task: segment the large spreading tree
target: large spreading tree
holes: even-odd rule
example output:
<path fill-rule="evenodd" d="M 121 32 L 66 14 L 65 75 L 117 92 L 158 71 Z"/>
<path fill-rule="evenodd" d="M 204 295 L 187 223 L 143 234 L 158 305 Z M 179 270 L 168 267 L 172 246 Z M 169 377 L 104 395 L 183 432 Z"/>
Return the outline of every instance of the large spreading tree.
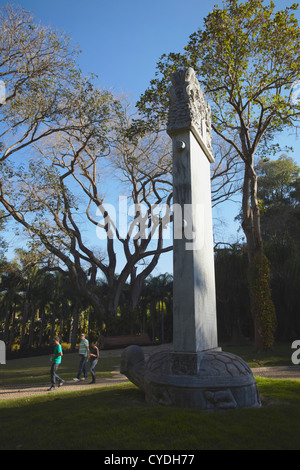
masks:
<path fill-rule="evenodd" d="M 100 316 L 107 312 L 116 315 L 121 294 L 128 280 L 130 284 L 131 308 L 136 308 L 144 281 L 156 267 L 161 254 L 171 250 L 172 244 L 164 241 L 163 230 L 171 219 L 170 210 L 164 216 L 159 207 L 170 207 L 172 196 L 170 141 L 158 128 L 132 138 L 132 117 L 129 112 L 127 103 L 123 104 L 108 92 L 97 89 L 93 80 L 83 77 L 76 63 L 76 53 L 65 36 L 35 23 L 34 19 L 22 9 L 9 6 L 0 10 L 0 45 L 5 51 L 5 59 L 0 65 L 0 77 L 6 86 L 6 99 L 0 107 L 0 137 L 3 141 L 0 162 L 0 201 L 5 210 L 32 238 L 35 249 L 40 245 L 49 251 L 49 268 L 67 272 L 79 294 L 89 302 Z M 217 158 L 212 177 L 214 198 L 216 204 L 235 192 L 238 175 L 235 165 L 235 154 L 219 142 Z M 108 177 L 116 200 L 120 186 L 134 207 L 133 213 L 128 215 L 128 229 L 120 231 L 105 192 Z M 106 299 L 97 294 L 96 283 L 100 276 L 104 276 L 109 292 Z M 86 233 L 95 233 L 101 229 L 103 243 L 93 244 Z M 122 254 L 124 262 L 122 267 L 118 261 Z"/>
<path fill-rule="evenodd" d="M 136 306 L 143 281 L 155 268 L 161 253 L 172 248 L 163 246 L 162 230 L 163 220 L 159 217 L 154 221 L 151 205 L 161 203 L 169 195 L 170 163 L 168 148 L 159 134 L 149 134 L 132 142 L 126 136 L 127 119 L 125 110 L 112 94 L 95 86 L 93 77 L 84 77 L 77 63 L 78 50 L 73 48 L 67 35 L 37 23 L 33 16 L 20 7 L 9 5 L 0 8 L 0 82 L 1 88 L 0 117 L 0 201 L 7 215 L 25 229 L 36 249 L 46 247 L 49 254 L 49 269 L 55 269 L 68 274 L 79 294 L 91 304 L 100 316 L 106 311 L 116 315 L 120 296 L 126 282 L 130 278 L 132 307 Z M 136 209 L 130 221 L 128 233 L 119 234 L 113 215 L 108 212 L 103 186 L 108 174 L 111 180 L 116 176 L 125 181 L 126 193 Z M 99 227 L 103 229 L 105 241 L 101 249 L 92 245 L 85 235 L 87 230 L 95 234 Z M 97 294 L 95 287 L 100 273 L 106 278 L 109 289 L 108 301 Z M 122 246 L 125 259 L 123 269 L 117 265 L 116 243 Z M 143 203 L 146 208 L 146 214 L 142 214 L 139 208 Z M 142 232 L 141 225 L 146 233 L 144 237 L 135 235 Z"/>

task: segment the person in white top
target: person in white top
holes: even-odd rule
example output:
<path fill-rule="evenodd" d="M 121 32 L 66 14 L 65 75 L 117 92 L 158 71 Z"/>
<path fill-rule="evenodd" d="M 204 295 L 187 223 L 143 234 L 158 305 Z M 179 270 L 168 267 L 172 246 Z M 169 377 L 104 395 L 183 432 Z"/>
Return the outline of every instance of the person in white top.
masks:
<path fill-rule="evenodd" d="M 81 334 L 80 339 L 81 339 L 79 347 L 79 357 L 80 359 L 78 372 L 77 377 L 73 379 L 74 381 L 85 380 L 88 378 L 88 374 L 87 370 L 86 363 L 89 357 L 89 341 L 85 338 L 85 334 Z M 83 372 L 84 377 L 81 380 L 81 376 Z"/>

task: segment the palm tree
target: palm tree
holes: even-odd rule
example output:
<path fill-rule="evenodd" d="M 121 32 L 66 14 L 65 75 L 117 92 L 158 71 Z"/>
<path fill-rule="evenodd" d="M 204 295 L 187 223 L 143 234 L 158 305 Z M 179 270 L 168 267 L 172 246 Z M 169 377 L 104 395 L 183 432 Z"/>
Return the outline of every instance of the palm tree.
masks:
<path fill-rule="evenodd" d="M 4 321 L 3 339 L 9 349 L 11 349 L 15 334 L 16 318 L 16 314 L 22 304 L 22 294 L 23 278 L 16 264 L 12 263 L 7 265 L 7 272 L 2 274 L 1 280 L 2 296 L 0 304 L 0 315 Z"/>
<path fill-rule="evenodd" d="M 147 296 L 149 300 L 150 311 L 152 326 L 152 339 L 155 340 L 160 329 L 160 342 L 165 343 L 165 320 L 167 313 L 171 314 L 172 294 L 172 283 L 173 279 L 170 274 L 166 273 L 158 276 L 150 276 L 146 283 L 145 289 L 148 294 Z M 172 314 L 169 317 L 170 324 L 172 321 Z M 160 327 L 158 327 L 158 323 L 160 323 Z"/>

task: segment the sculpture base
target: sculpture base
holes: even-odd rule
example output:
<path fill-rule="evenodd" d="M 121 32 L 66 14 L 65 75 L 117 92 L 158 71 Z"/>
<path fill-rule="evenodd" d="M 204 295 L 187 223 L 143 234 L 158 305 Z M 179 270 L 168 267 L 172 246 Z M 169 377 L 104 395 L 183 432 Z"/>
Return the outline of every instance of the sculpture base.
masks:
<path fill-rule="evenodd" d="M 167 351 L 158 352 L 151 356 L 146 363 L 142 349 L 136 346 L 132 346 L 124 350 L 121 361 L 121 372 L 140 388 L 144 391 L 146 400 L 150 404 L 156 405 L 186 407 L 195 407 L 207 410 L 220 410 L 242 408 L 257 408 L 261 406 L 260 399 L 255 379 L 249 366 L 239 357 L 216 349 L 197 353 L 191 353 Z"/>

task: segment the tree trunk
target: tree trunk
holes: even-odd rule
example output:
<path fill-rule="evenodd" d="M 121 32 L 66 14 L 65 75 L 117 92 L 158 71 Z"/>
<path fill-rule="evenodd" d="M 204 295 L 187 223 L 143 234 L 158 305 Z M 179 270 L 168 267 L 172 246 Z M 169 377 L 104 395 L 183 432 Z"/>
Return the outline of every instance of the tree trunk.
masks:
<path fill-rule="evenodd" d="M 263 242 L 261 232 L 260 211 L 257 194 L 257 177 L 254 170 L 253 165 L 246 165 L 244 178 L 243 195 L 242 207 L 243 217 L 242 227 L 246 236 L 248 253 L 249 263 L 251 264 L 257 255 L 263 256 L 264 253 L 263 248 Z"/>
<path fill-rule="evenodd" d="M 36 307 L 32 306 L 32 311 L 30 319 L 29 335 L 27 348 L 30 349 L 33 347 L 34 328 L 35 322 L 35 313 L 36 313 L 34 309 Z"/>
<path fill-rule="evenodd" d="M 152 301 L 150 307 L 151 322 L 152 326 L 152 342 L 155 343 L 156 333 L 156 306 L 155 302 Z"/>
<path fill-rule="evenodd" d="M 15 305 L 12 311 L 12 314 L 10 330 L 9 341 L 9 351 L 13 350 L 12 349 L 13 344 L 14 340 L 14 326 L 16 310 L 16 306 Z"/>
<path fill-rule="evenodd" d="M 29 300 L 25 299 L 22 309 L 22 326 L 21 331 L 20 348 L 22 351 L 23 347 L 24 349 L 25 339 L 26 328 L 28 316 L 28 301 Z"/>
<path fill-rule="evenodd" d="M 164 319 L 165 321 L 164 314 L 164 308 L 163 301 L 159 301 L 159 303 L 160 307 L 159 307 L 161 319 L 161 343 L 164 344 L 165 342 L 165 328 Z"/>
<path fill-rule="evenodd" d="M 271 297 L 269 280 L 265 279 L 269 284 L 263 303 L 258 303 L 256 294 L 253 290 L 252 286 L 254 279 L 251 278 L 256 270 L 258 264 L 263 264 L 265 259 L 261 230 L 260 211 L 258 197 L 257 176 L 254 169 L 253 164 L 246 164 L 245 169 L 242 206 L 243 218 L 242 227 L 246 237 L 249 263 L 249 275 L 251 307 L 254 324 L 254 332 L 255 350 L 261 350 L 266 349 L 266 345 L 261 323 L 259 319 L 261 316 L 264 302 L 271 306 L 271 311 L 274 306 Z"/>
<path fill-rule="evenodd" d="M 8 344 L 9 338 L 10 325 L 11 319 L 11 310 L 9 307 L 6 312 L 5 324 L 4 331 L 4 335 L 3 339 L 5 344 Z"/>
<path fill-rule="evenodd" d="M 79 305 L 75 304 L 73 310 L 73 321 L 72 325 L 71 342 L 71 351 L 74 352 L 76 348 L 77 339 L 78 331 L 78 323 L 79 317 L 78 310 L 78 306 Z"/>
<path fill-rule="evenodd" d="M 45 321 L 45 307 L 42 305 L 40 308 L 40 327 L 39 338 L 38 347 L 41 347 L 43 343 L 43 337 Z"/>
<path fill-rule="evenodd" d="M 56 305 L 54 305 L 54 306 L 51 318 L 51 325 L 50 340 L 50 344 L 53 344 L 54 338 L 55 337 L 56 317 L 55 311 L 56 309 Z"/>

